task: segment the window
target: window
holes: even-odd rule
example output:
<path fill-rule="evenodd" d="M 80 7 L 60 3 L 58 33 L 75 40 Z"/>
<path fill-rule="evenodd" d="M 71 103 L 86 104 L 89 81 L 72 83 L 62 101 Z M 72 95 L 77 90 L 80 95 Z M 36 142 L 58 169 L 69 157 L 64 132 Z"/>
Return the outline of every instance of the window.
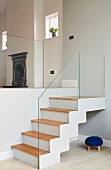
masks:
<path fill-rule="evenodd" d="M 45 20 L 46 24 L 45 22 L 46 26 L 46 39 L 51 38 L 52 38 L 52 33 L 49 32 L 50 28 L 53 28 L 51 27 L 58 29 L 58 12 L 57 12 L 55 13 L 54 13 L 45 17 Z M 56 33 L 56 36 L 58 36 L 58 30 Z"/>
<path fill-rule="evenodd" d="M 5 32 L 2 32 L 2 50 L 7 50 L 7 31 L 3 31 Z"/>

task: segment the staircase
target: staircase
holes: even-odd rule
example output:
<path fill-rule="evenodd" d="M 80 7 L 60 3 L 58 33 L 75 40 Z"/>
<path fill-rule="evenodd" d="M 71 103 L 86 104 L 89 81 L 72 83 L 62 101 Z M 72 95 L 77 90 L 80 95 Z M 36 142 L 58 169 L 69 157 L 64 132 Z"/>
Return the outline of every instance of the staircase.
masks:
<path fill-rule="evenodd" d="M 23 144 L 12 146 L 14 153 L 14 157 L 41 169 L 60 162 L 60 153 L 67 151 L 69 148 L 70 139 L 72 139 L 77 138 L 78 134 L 78 125 L 81 123 L 85 123 L 86 121 L 86 114 L 88 111 L 92 111 L 105 109 L 105 98 L 103 97 L 98 98 L 96 97 L 81 97 L 83 98 L 79 99 L 76 97 L 50 97 L 49 99 L 50 107 L 46 108 L 40 108 L 41 112 L 40 119 L 36 119 L 31 121 L 32 123 L 32 131 L 24 132 L 20 133 L 23 135 Z"/>

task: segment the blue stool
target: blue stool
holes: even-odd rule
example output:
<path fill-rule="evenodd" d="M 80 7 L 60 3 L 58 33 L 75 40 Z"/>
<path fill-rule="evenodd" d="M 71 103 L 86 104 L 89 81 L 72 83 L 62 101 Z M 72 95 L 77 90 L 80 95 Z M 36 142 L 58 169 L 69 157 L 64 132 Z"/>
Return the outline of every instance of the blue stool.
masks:
<path fill-rule="evenodd" d="M 96 146 L 97 146 L 97 147 L 100 152 L 100 147 L 103 143 L 103 141 L 100 137 L 96 136 L 91 136 L 87 138 L 86 137 L 85 144 L 88 145 L 88 151 L 90 151 L 90 148 Z"/>

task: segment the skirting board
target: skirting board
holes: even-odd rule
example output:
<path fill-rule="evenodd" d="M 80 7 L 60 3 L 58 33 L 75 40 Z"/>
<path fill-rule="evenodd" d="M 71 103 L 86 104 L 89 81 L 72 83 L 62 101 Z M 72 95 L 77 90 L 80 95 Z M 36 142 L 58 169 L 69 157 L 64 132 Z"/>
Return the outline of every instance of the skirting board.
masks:
<path fill-rule="evenodd" d="M 73 142 L 78 140 L 77 137 L 72 137 L 74 138 L 70 138 L 70 142 Z"/>
<path fill-rule="evenodd" d="M 1 152 L 0 155 L 0 161 L 12 158 L 14 157 L 13 152 L 13 150 L 8 150 L 10 151 Z M 78 141 L 76 140 L 83 142 L 85 142 L 85 139 L 89 136 L 80 135 L 77 137 L 72 138 L 71 137 L 70 142 Z M 110 147 L 111 147 L 111 141 L 103 139 L 103 146 Z"/>
<path fill-rule="evenodd" d="M 13 150 L 8 150 L 10 151 L 0 152 L 0 161 L 12 158 L 14 157 L 13 152 Z"/>
<path fill-rule="evenodd" d="M 103 140 L 103 146 L 107 147 L 111 147 L 111 141 L 104 139 Z M 85 139 L 89 136 L 79 135 L 77 138 L 78 141 L 85 142 Z"/>

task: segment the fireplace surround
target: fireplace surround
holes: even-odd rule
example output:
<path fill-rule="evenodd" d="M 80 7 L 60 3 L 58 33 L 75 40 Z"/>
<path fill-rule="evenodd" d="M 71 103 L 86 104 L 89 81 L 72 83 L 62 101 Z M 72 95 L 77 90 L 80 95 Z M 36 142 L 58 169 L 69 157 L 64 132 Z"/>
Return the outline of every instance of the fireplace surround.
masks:
<path fill-rule="evenodd" d="M 20 53 L 9 55 L 9 57 L 12 57 L 13 67 L 13 74 L 12 87 L 27 87 L 27 79 L 26 60 L 28 52 L 24 52 Z"/>

